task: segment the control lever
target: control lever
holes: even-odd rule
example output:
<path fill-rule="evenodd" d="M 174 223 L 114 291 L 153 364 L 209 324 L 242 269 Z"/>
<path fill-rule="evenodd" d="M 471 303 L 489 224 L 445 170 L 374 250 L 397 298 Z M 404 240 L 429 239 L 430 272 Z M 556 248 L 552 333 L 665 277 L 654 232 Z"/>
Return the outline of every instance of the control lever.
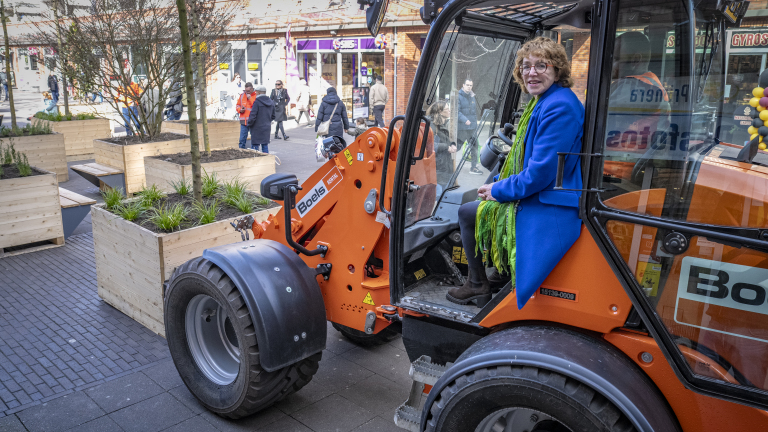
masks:
<path fill-rule="evenodd" d="M 235 220 L 229 223 L 233 228 L 241 234 L 242 241 L 249 240 L 249 232 L 252 228 L 254 223 L 254 219 L 252 215 L 247 215 Z"/>

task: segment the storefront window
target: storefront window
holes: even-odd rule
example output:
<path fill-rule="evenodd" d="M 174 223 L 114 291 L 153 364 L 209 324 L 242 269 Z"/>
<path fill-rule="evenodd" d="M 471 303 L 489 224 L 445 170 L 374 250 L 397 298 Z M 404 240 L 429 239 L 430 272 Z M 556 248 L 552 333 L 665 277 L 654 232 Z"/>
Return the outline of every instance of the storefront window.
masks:
<path fill-rule="evenodd" d="M 728 60 L 724 105 L 724 118 L 728 120 L 724 125 L 720 140 L 735 144 L 742 144 L 750 138 L 747 128 L 739 123 L 743 121 L 750 123 L 752 119 L 744 112 L 745 108 L 753 109 L 749 106 L 749 101 L 752 97 L 751 90 L 758 86 L 758 79 L 764 54 L 732 54 Z M 746 120 L 738 120 L 738 117 L 744 117 Z"/>
<path fill-rule="evenodd" d="M 357 85 L 357 55 L 349 53 L 340 54 L 342 58 L 341 69 L 341 79 L 342 77 L 340 96 L 346 107 L 348 116 L 351 119 L 353 111 L 352 100 L 352 88 Z"/>
<path fill-rule="evenodd" d="M 384 72 L 384 53 L 361 53 L 361 86 L 372 86 L 375 82 L 375 76 L 383 76 Z"/>
<path fill-rule="evenodd" d="M 318 71 L 317 58 L 317 54 L 313 53 L 304 53 L 299 56 L 299 66 L 300 76 L 305 79 L 309 87 L 313 105 L 317 105 L 324 94 L 324 88 L 321 84 L 320 75 Z"/>

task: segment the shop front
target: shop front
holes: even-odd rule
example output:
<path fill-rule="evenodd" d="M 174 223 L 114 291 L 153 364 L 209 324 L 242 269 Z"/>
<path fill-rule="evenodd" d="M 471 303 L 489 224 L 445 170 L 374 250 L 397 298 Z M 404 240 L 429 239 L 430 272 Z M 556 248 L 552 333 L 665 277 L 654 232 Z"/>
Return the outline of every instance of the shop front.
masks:
<path fill-rule="evenodd" d="M 353 118 L 353 96 L 355 88 L 372 86 L 375 82 L 375 76 L 383 76 L 385 55 L 383 43 L 371 37 L 343 37 L 341 38 L 309 39 L 298 39 L 296 43 L 299 75 L 307 81 L 312 97 L 312 101 L 316 110 L 328 87 L 335 87 L 347 110 L 348 117 Z M 358 90 L 358 94 L 363 93 Z"/>
<path fill-rule="evenodd" d="M 753 96 L 751 90 L 758 86 L 758 79 L 760 74 L 766 67 L 766 58 L 768 54 L 768 27 L 758 27 L 746 29 L 727 30 L 726 73 L 726 83 L 724 93 L 724 108 L 721 140 L 732 143 L 741 145 L 750 138 L 747 130 L 752 121 L 750 114 L 754 108 L 749 105 L 749 101 Z"/>

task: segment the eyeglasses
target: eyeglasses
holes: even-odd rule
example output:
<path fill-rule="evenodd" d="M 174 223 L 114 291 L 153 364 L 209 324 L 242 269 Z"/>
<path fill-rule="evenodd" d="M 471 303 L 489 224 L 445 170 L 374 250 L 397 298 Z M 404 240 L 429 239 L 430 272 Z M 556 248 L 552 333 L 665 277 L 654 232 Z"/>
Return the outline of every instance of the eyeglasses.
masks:
<path fill-rule="evenodd" d="M 282 86 L 282 83 L 277 83 L 274 85 L 278 86 Z"/>
<path fill-rule="evenodd" d="M 522 74 L 526 75 L 530 74 L 531 68 L 535 69 L 536 73 L 541 74 L 546 73 L 548 66 L 555 67 L 551 64 L 542 63 L 538 63 L 534 66 L 528 65 L 523 65 L 519 68 Z"/>

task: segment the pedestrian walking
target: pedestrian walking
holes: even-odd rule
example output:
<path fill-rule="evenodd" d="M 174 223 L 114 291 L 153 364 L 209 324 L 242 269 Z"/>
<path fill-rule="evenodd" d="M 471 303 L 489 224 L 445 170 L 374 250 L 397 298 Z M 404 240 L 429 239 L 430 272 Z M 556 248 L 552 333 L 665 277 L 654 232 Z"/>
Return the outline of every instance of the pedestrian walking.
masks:
<path fill-rule="evenodd" d="M 336 136 L 343 137 L 344 131 L 350 128 L 349 126 L 346 107 L 338 96 L 335 88 L 329 87 L 326 95 L 322 100 L 317 113 L 315 127 L 316 133 L 322 122 L 330 121 L 327 134 L 323 134 L 324 137 L 331 136 Z"/>
<path fill-rule="evenodd" d="M 138 130 L 138 113 L 137 102 L 140 98 L 142 91 L 138 84 L 132 81 L 127 87 L 119 87 L 117 94 L 118 104 L 121 108 L 121 112 L 127 136 L 133 136 L 134 132 L 131 126 L 132 123 Z"/>
<path fill-rule="evenodd" d="M 170 121 L 179 120 L 183 112 L 183 106 L 184 108 L 182 93 L 182 83 L 178 81 L 172 85 L 172 89 L 169 93 L 167 102 L 165 106 L 165 118 Z"/>
<path fill-rule="evenodd" d="M 457 150 L 456 143 L 451 141 L 450 136 L 450 107 L 446 101 L 439 100 L 427 109 L 427 115 L 431 122 L 431 128 L 434 134 L 434 144 L 436 156 L 435 160 L 438 185 L 444 188 L 448 186 L 448 183 L 454 171 L 454 163 L 453 156 Z"/>
<path fill-rule="evenodd" d="M 48 78 L 48 86 L 54 102 L 58 104 L 59 94 L 59 89 L 58 80 L 52 71 Z"/>
<path fill-rule="evenodd" d="M 370 88 L 370 98 L 376 124 L 375 126 L 386 127 L 383 117 L 384 110 L 388 101 L 388 90 L 383 84 L 381 75 L 376 75 L 376 83 Z"/>
<path fill-rule="evenodd" d="M 286 108 L 289 101 L 290 103 L 290 97 L 286 89 L 284 89 L 282 81 L 279 80 L 275 82 L 275 87 L 272 91 L 270 97 L 275 107 L 275 113 L 274 120 L 276 121 L 276 125 L 274 135 L 275 139 L 279 139 L 278 130 L 282 133 L 284 141 L 290 139 L 285 133 L 283 125 L 283 121 L 287 121 Z"/>
<path fill-rule="evenodd" d="M 258 95 L 255 93 L 253 85 L 249 82 L 245 84 L 244 91 L 239 97 L 237 102 L 236 109 L 239 114 L 241 129 L 240 127 L 239 147 L 245 149 L 247 137 L 250 129 L 248 125 L 248 120 L 251 113 L 252 107 Z M 253 142 L 253 134 L 252 136 L 252 144 Z"/>
<path fill-rule="evenodd" d="M 252 149 L 258 150 L 260 146 L 263 153 L 269 153 L 268 146 L 270 141 L 271 123 L 275 118 L 275 105 L 271 98 L 266 96 L 266 87 L 259 85 L 254 88 L 256 96 L 246 124 L 250 128 Z"/>
<path fill-rule="evenodd" d="M 482 174 L 482 172 L 477 166 L 477 143 L 474 137 L 474 132 L 477 126 L 477 118 L 478 106 L 473 88 L 473 81 L 467 78 L 458 93 L 458 112 L 457 137 L 460 145 L 466 142 L 468 147 L 471 166 L 469 172 L 471 174 Z"/>
<path fill-rule="evenodd" d="M 239 73 L 235 73 L 229 87 L 228 94 L 233 101 L 238 99 L 245 89 L 245 84 L 248 84 L 242 82 L 241 78 Z"/>
<path fill-rule="evenodd" d="M 300 79 L 299 92 L 296 102 L 298 113 L 296 120 L 297 125 L 300 125 L 302 114 L 307 117 L 307 122 L 308 124 L 311 120 L 309 113 L 311 109 L 311 96 L 309 87 L 304 79 Z"/>

